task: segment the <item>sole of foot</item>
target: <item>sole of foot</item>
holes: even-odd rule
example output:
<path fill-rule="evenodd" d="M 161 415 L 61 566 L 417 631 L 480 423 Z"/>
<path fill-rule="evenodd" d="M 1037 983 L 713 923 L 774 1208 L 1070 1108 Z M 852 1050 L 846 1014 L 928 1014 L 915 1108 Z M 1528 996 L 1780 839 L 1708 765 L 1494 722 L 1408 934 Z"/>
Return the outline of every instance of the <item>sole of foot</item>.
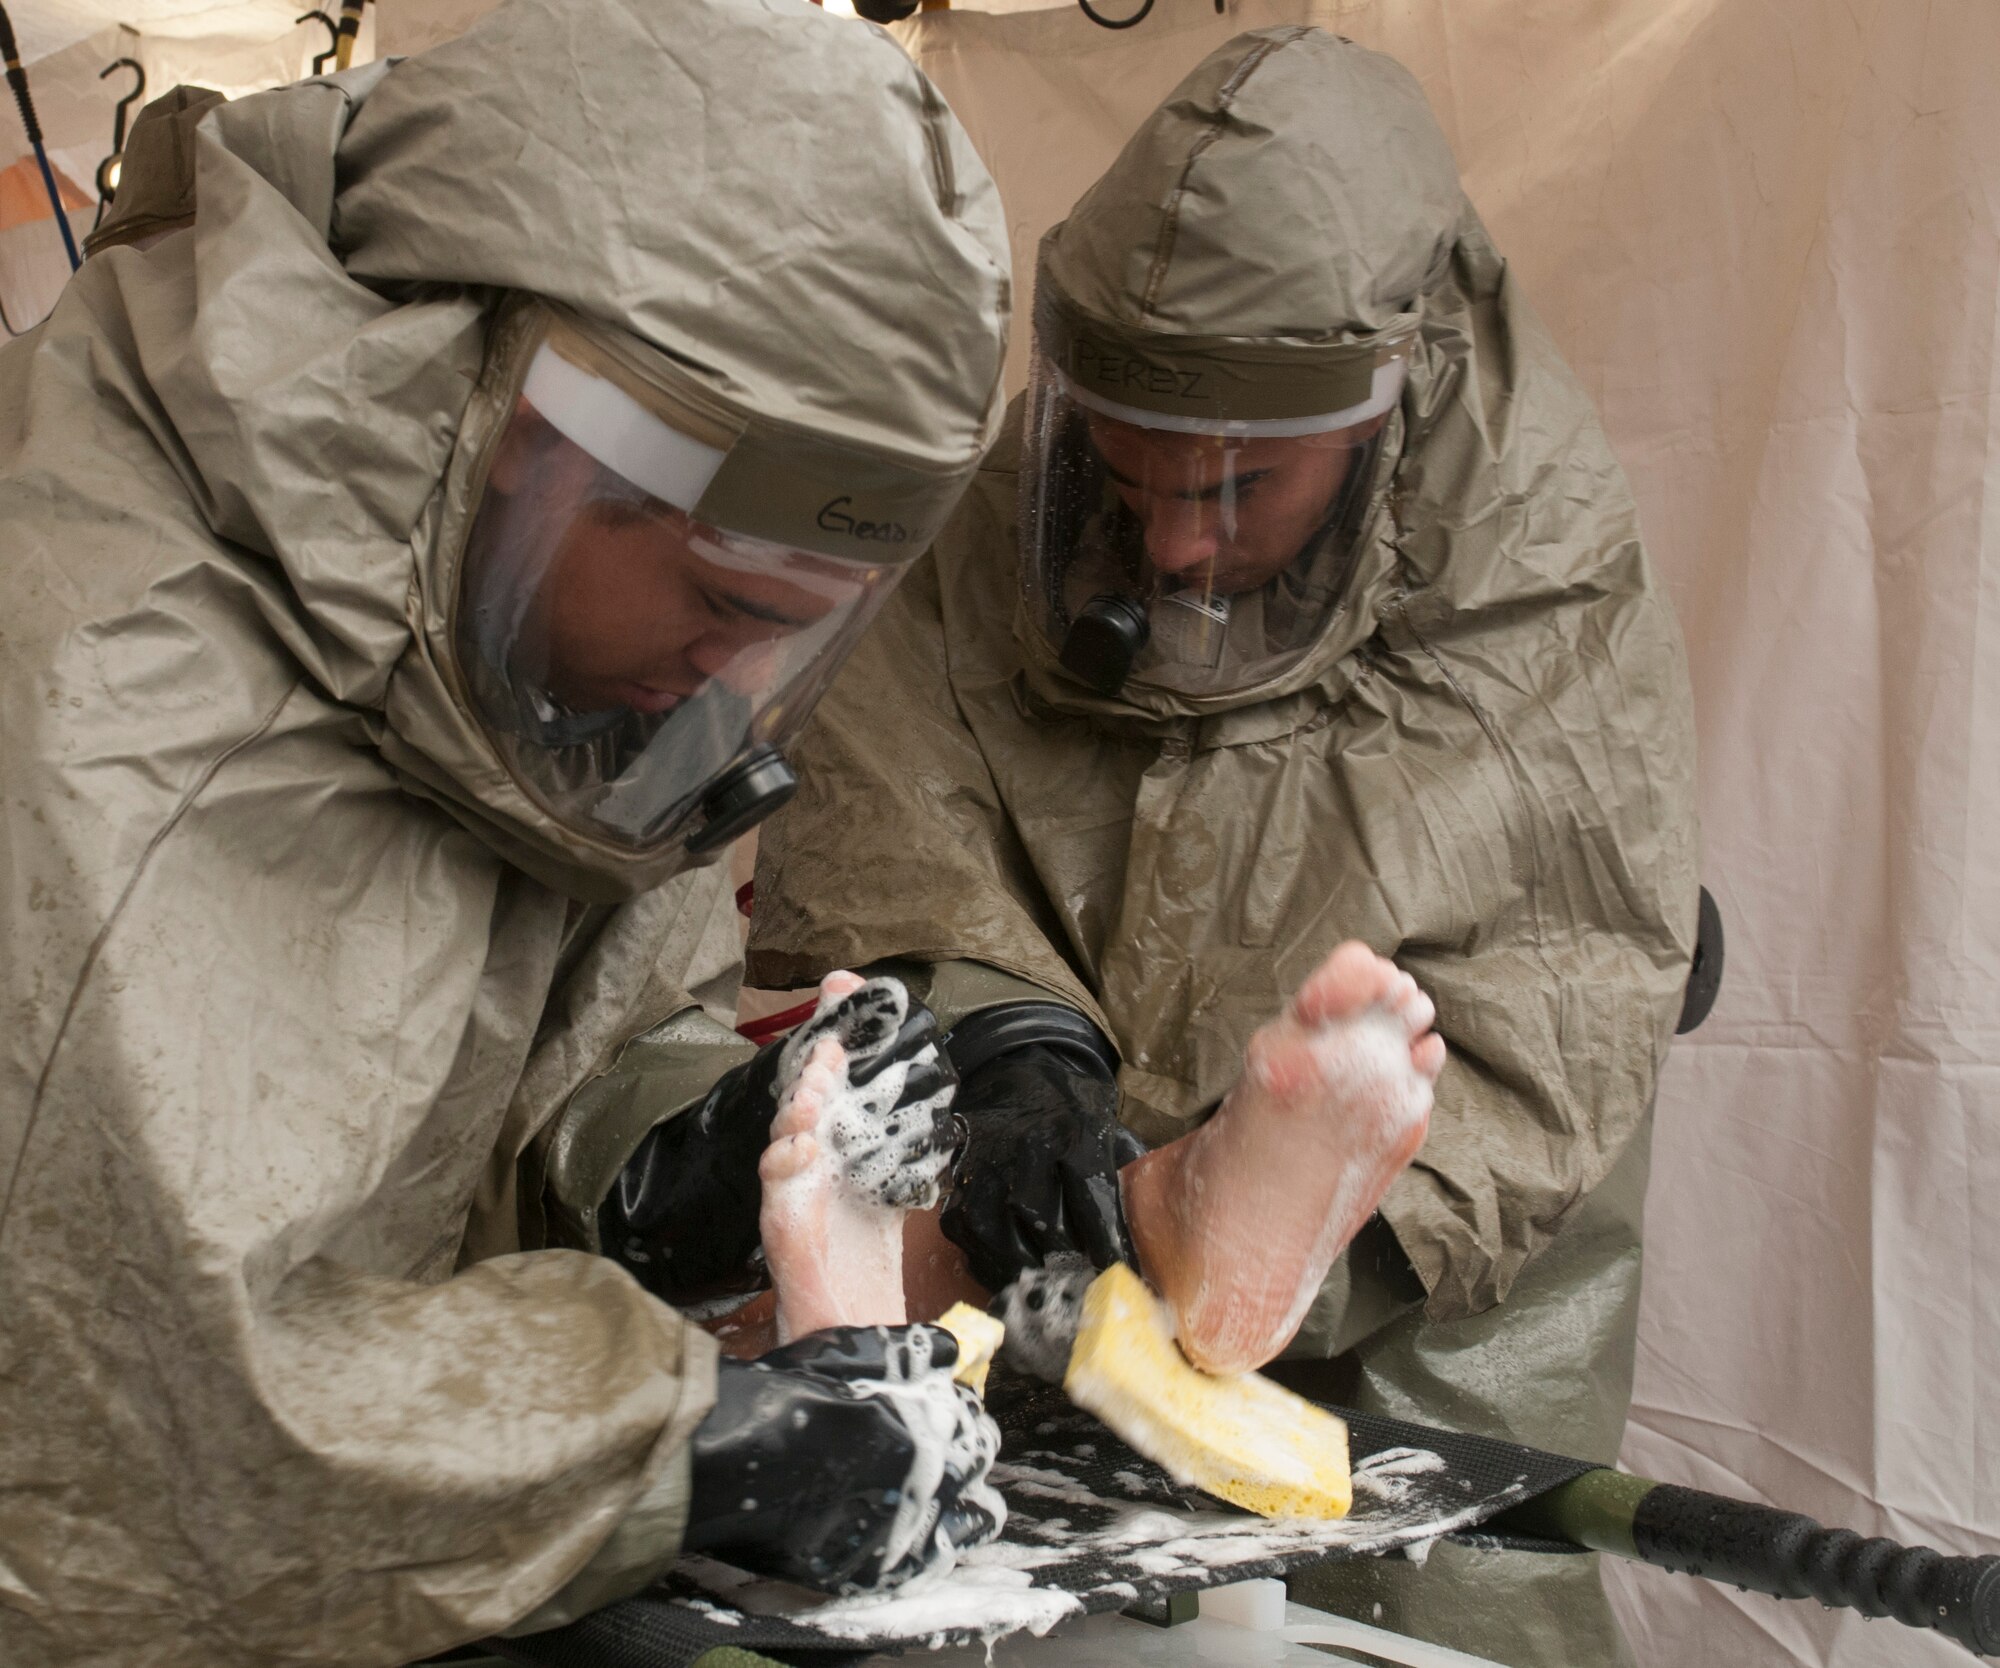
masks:
<path fill-rule="evenodd" d="M 1142 1264 L 1174 1314 L 1178 1339 L 1190 1362 L 1214 1374 L 1261 1367 L 1289 1343 L 1328 1270 L 1421 1145 L 1445 1048 L 1431 1029 L 1435 1009 L 1410 976 L 1357 942 L 1337 949 L 1302 985 L 1283 1014 L 1255 1033 L 1238 1086 L 1202 1128 L 1126 1167 L 1122 1176 L 1127 1211 Z"/>

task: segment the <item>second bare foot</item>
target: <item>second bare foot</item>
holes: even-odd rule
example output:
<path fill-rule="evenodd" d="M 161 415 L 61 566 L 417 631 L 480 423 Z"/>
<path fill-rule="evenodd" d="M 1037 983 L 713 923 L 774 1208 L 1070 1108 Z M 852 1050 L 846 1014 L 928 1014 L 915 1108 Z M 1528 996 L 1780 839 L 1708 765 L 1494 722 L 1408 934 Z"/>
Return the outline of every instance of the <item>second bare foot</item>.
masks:
<path fill-rule="evenodd" d="M 1175 1315 L 1180 1346 L 1194 1364 L 1216 1374 L 1260 1367 L 1290 1342 L 1334 1260 L 1422 1144 L 1445 1044 L 1430 1030 L 1435 1010 L 1411 977 L 1357 942 L 1338 948 L 1302 986 L 1282 1015 L 1258 1031 L 1248 1047 L 1242 1079 L 1210 1121 L 1185 1138 L 1132 1163 L 1121 1173 L 1128 1218 L 1144 1269 Z"/>

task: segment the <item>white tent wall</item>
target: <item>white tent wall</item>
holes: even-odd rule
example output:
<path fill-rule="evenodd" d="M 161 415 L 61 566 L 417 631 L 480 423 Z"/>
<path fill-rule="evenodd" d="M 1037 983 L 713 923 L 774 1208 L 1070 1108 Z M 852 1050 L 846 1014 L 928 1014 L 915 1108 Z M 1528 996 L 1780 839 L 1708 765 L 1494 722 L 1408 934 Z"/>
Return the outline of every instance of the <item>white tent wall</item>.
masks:
<path fill-rule="evenodd" d="M 110 28 L 122 26 L 154 37 L 202 37 L 262 41 L 282 36 L 305 7 L 290 0 L 14 0 L 9 9 L 24 62 L 32 67 L 55 53 Z"/>
<path fill-rule="evenodd" d="M 35 324 L 52 308 L 70 272 L 60 230 L 51 214 L 30 222 L 0 228 L 0 330 L 20 333 Z M 66 216 L 79 250 L 94 221 L 94 209 L 69 210 Z M 34 188 L 38 192 L 44 189 L 37 178 Z"/>
<path fill-rule="evenodd" d="M 2000 108 L 2000 11 L 1984 0 L 1394 0 L 1341 4 L 1159 0 L 1152 18 L 1122 35 L 1098 30 L 1073 10 L 1019 17 L 929 12 L 896 29 L 963 118 L 1001 184 L 1024 298 L 1037 241 L 1181 72 L 1239 27 L 1307 19 L 1397 55 L 1420 77 L 1453 143 L 1473 198 L 1605 416 L 1687 630 L 1699 711 L 1705 867 L 1730 931 L 1728 971 L 1714 1017 L 1672 1055 L 1660 1096 L 1631 1468 L 1958 1553 L 2000 1550 L 2000 1284 L 2000 921 Z M 1937 1637 L 1615 1564 L 1608 1577 L 1646 1664 L 1947 1665 L 1967 1658 Z"/>
<path fill-rule="evenodd" d="M 267 36 L 155 34 L 148 25 L 108 27 L 30 65 L 29 71 L 36 107 L 50 153 L 89 192 L 97 163 L 109 150 L 117 101 L 133 87 L 128 70 L 101 79 L 101 72 L 118 58 L 131 57 L 145 69 L 149 101 L 183 82 L 212 87 L 232 97 L 299 79 L 310 71 L 311 59 L 328 46 L 327 30 L 314 21 Z M 0 167 L 27 153 L 26 141 L 10 96 L 0 117 Z M 356 63 L 374 58 L 375 9 L 368 8 L 357 41 Z M 337 16 L 337 2 L 326 9 Z"/>

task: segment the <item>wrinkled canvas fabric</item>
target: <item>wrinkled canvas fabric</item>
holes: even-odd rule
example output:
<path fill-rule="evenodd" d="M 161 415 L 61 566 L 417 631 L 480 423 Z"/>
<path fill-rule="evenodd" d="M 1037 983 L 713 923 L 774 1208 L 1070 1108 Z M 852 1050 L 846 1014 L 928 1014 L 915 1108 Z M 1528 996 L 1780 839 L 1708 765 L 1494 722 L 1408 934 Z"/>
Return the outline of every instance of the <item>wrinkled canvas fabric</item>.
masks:
<path fill-rule="evenodd" d="M 0 923 L 7 1007 L 0 1103 L 0 1656 L 13 1664 L 396 1664 L 517 1623 L 612 1545 L 628 1577 L 671 1554 L 685 1495 L 684 1441 L 712 1400 L 713 1346 L 601 1258 L 536 1245 L 543 1132 L 634 1035 L 680 1014 L 725 1037 L 738 968 L 724 872 L 615 860 L 564 839 L 520 793 L 453 696 L 445 623 L 480 426 L 498 420 L 474 395 L 498 289 L 532 287 L 690 357 L 715 285 L 743 281 L 706 373 L 797 421 L 970 467 L 992 426 L 1006 280 L 986 179 L 925 83 L 887 40 L 800 6 L 592 0 L 557 10 L 514 5 L 430 58 L 231 102 L 197 129 L 198 224 L 153 246 L 93 256 L 41 332 L 0 352 L 0 734 Z M 878 374 L 804 330 L 824 293 L 892 289 L 944 262 L 964 287 L 922 327 L 898 326 Z M 759 90 L 702 129 L 703 76 L 755 78 Z M 638 1506 L 658 1538 L 637 1551 L 613 1537 Z M 825 215 L 836 175 L 856 192 L 849 217 Z M 872 215 L 894 218 L 900 241 L 863 236 Z"/>
<path fill-rule="evenodd" d="M 1295 265 L 1321 273 L 1338 311 L 1359 324 L 1421 287 L 1422 330 L 1349 601 L 1308 660 L 1269 689 L 1194 698 L 1143 690 L 1107 699 L 1084 693 L 1020 626 L 1013 424 L 925 570 L 904 586 L 829 697 L 800 750 L 802 794 L 763 834 L 751 961 L 757 983 L 797 985 L 827 968 L 887 958 L 984 961 L 1090 1012 L 1119 1046 L 1124 1118 L 1153 1143 L 1184 1133 L 1233 1085 L 1249 1037 L 1335 944 L 1353 936 L 1394 957 L 1433 995 L 1450 1052 L 1426 1146 L 1383 1207 L 1442 1320 L 1492 1307 L 1577 1201 L 1607 1174 L 1647 1110 L 1686 979 L 1696 894 L 1691 707 L 1678 631 L 1643 554 L 1632 503 L 1593 414 L 1456 188 L 1448 153 L 1438 142 L 1387 169 L 1359 147 L 1328 147 L 1326 196 L 1352 210 L 1289 218 Z M 1219 179 L 1184 191 L 1173 257 L 1197 263 L 1173 322 L 1192 334 L 1275 330 L 1295 296 L 1197 282 L 1233 245 L 1219 221 L 1247 212 L 1261 145 L 1211 147 Z M 1173 100 L 1055 236 L 1055 251 L 1110 269 L 1143 205 L 1163 202 L 1209 117 L 1193 97 Z M 1430 122 L 1413 82 L 1391 62 L 1310 33 L 1267 60 L 1332 52 L 1356 98 L 1404 124 Z M 1351 223 L 1369 231 L 1370 255 L 1318 263 L 1317 241 L 1339 241 Z M 1273 108 L 1313 108 L 1281 77 Z"/>

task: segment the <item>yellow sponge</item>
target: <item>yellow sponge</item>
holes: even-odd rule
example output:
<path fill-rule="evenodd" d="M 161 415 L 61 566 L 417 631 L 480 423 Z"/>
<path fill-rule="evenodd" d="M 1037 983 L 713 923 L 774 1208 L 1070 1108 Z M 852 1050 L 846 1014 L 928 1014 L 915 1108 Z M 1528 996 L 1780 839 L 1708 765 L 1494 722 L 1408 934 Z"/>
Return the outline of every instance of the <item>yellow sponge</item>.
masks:
<path fill-rule="evenodd" d="M 955 1381 L 965 1385 L 983 1399 L 989 1369 L 1004 1339 L 1006 1327 L 1000 1320 L 959 1300 L 935 1323 L 951 1333 L 958 1343 L 958 1358 L 952 1375 Z"/>
<path fill-rule="evenodd" d="M 1065 1379 L 1065 1392 L 1133 1448 L 1181 1481 L 1267 1517 L 1341 1518 L 1352 1500 L 1347 1428 L 1337 1417 L 1255 1373 L 1220 1379 L 1197 1371 L 1178 1350 L 1165 1304 L 1126 1266 L 1118 1263 L 1097 1277 L 1084 1296 L 1082 1320 Z"/>

